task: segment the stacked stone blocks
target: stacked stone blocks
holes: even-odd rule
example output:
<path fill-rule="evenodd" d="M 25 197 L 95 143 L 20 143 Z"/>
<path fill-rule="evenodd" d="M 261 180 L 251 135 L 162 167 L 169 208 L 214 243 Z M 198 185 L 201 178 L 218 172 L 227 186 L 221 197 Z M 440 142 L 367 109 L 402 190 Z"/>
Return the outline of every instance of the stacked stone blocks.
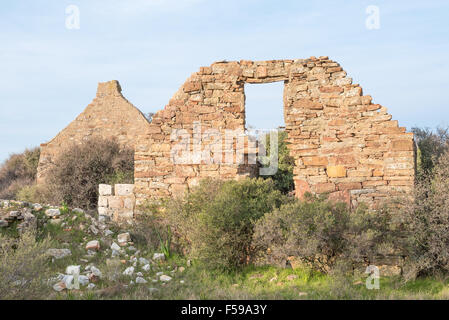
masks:
<path fill-rule="evenodd" d="M 134 186 L 133 184 L 117 184 L 113 186 L 105 184 L 99 184 L 99 192 L 98 209 L 99 215 L 106 216 L 117 222 L 132 219 L 134 214 L 135 205 Z"/>

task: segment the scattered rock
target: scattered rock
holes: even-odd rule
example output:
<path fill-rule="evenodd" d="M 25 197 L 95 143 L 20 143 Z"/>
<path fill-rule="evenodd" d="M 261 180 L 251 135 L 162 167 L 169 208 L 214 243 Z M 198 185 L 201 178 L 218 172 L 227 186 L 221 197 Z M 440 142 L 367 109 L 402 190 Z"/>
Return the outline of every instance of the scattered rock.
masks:
<path fill-rule="evenodd" d="M 96 235 L 100 232 L 99 231 L 94 225 L 90 225 L 88 229 L 88 232 L 89 230 L 92 234 Z"/>
<path fill-rule="evenodd" d="M 71 265 L 66 268 L 66 274 L 70 275 L 79 274 L 80 274 L 80 266 L 78 265 Z"/>
<path fill-rule="evenodd" d="M 97 268 L 95 266 L 91 266 L 90 269 L 91 273 L 95 276 L 99 278 L 102 278 L 102 272 Z"/>
<path fill-rule="evenodd" d="M 142 277 L 137 277 L 135 281 L 137 284 L 145 284 L 148 282 Z"/>
<path fill-rule="evenodd" d="M 117 238 L 118 242 L 120 246 L 124 246 L 129 242 L 131 241 L 131 238 L 129 233 L 127 232 L 128 233 L 123 233 L 118 235 Z"/>
<path fill-rule="evenodd" d="M 180 280 L 180 284 L 185 284 L 185 281 L 184 280 Z"/>
<path fill-rule="evenodd" d="M 300 292 L 299 291 L 298 296 L 306 296 L 309 294 L 306 292 Z"/>
<path fill-rule="evenodd" d="M 160 277 L 160 281 L 164 282 L 168 282 L 172 280 L 172 277 L 165 275 L 161 275 Z"/>
<path fill-rule="evenodd" d="M 89 279 L 88 277 L 84 275 L 80 275 L 78 279 L 80 284 L 80 285 L 84 286 L 88 284 L 89 284 Z"/>
<path fill-rule="evenodd" d="M 79 208 L 76 208 L 71 211 L 78 214 L 84 214 L 84 210 Z"/>
<path fill-rule="evenodd" d="M 158 276 L 158 277 L 163 275 L 163 272 L 158 272 L 157 271 L 156 276 Z"/>
<path fill-rule="evenodd" d="M 154 253 L 153 258 L 153 260 L 157 261 L 158 260 L 165 260 L 165 255 L 162 253 Z"/>
<path fill-rule="evenodd" d="M 140 272 L 139 272 L 135 274 L 137 275 L 135 276 L 142 277 L 143 277 L 143 274 Z"/>
<path fill-rule="evenodd" d="M 91 283 L 87 286 L 88 291 L 89 290 L 91 290 L 95 288 L 97 286 L 95 284 Z"/>
<path fill-rule="evenodd" d="M 61 213 L 59 209 L 48 209 L 45 211 L 45 215 L 52 218 L 58 217 L 62 214 Z"/>
<path fill-rule="evenodd" d="M 151 270 L 151 268 L 150 264 L 147 264 L 143 266 L 142 269 L 143 270 L 147 272 Z"/>
<path fill-rule="evenodd" d="M 9 223 L 5 220 L 0 220 L 0 228 L 3 228 L 8 227 Z"/>
<path fill-rule="evenodd" d="M 110 230 L 108 229 L 104 231 L 104 235 L 107 236 L 109 236 L 113 234 L 114 233 Z"/>
<path fill-rule="evenodd" d="M 133 275 L 134 271 L 134 267 L 128 267 L 128 269 L 127 267 L 123 273 L 123 275 L 127 275 L 129 276 Z"/>
<path fill-rule="evenodd" d="M 121 250 L 121 248 L 118 244 L 117 245 L 114 241 L 110 247 L 112 250 L 119 251 Z"/>
<path fill-rule="evenodd" d="M 72 254 L 70 249 L 48 249 L 46 253 L 56 259 L 61 259 L 65 257 L 69 256 Z"/>
<path fill-rule="evenodd" d="M 65 283 L 61 281 L 61 282 L 56 283 L 53 287 L 54 290 L 58 292 L 60 292 L 64 290 L 65 288 L 66 290 L 66 286 Z"/>
<path fill-rule="evenodd" d="M 129 248 L 128 246 L 128 250 L 134 252 L 138 251 L 137 250 L 134 246 L 130 246 Z"/>
<path fill-rule="evenodd" d="M 185 268 L 181 266 L 181 267 L 178 268 L 178 271 L 182 273 L 183 272 L 185 271 Z"/>
<path fill-rule="evenodd" d="M 140 259 L 139 257 L 139 262 L 141 265 L 145 265 L 149 264 L 149 260 L 146 259 L 142 257 Z"/>
<path fill-rule="evenodd" d="M 87 249 L 85 250 L 99 250 L 100 248 L 100 244 L 98 240 L 95 240 L 91 241 L 87 243 L 85 248 Z"/>
<path fill-rule="evenodd" d="M 38 212 L 42 210 L 43 208 L 44 207 L 40 204 L 33 204 L 32 207 L 33 210 Z"/>

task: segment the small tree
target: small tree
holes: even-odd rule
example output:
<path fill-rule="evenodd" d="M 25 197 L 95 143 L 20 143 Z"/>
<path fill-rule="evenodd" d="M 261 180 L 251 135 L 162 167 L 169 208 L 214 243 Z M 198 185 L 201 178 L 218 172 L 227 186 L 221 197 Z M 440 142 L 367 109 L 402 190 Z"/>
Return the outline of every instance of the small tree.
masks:
<path fill-rule="evenodd" d="M 64 202 L 70 206 L 78 206 L 87 209 L 91 209 L 97 207 L 98 197 L 98 185 L 104 183 L 108 184 L 121 183 L 133 183 L 134 163 L 134 152 L 130 149 L 122 149 L 116 141 L 97 138 L 87 141 L 80 145 L 74 145 L 69 148 L 59 157 L 55 163 L 55 167 L 50 171 L 47 179 L 49 186 L 53 191 L 53 202 Z"/>

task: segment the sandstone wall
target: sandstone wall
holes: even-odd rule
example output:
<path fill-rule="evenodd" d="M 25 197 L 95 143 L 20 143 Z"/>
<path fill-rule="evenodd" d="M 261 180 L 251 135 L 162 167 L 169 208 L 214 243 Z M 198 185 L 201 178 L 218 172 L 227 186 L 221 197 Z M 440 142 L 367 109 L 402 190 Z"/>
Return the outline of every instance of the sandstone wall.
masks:
<path fill-rule="evenodd" d="M 211 162 L 197 161 L 193 163 L 181 164 L 174 163 L 171 158 L 174 145 L 179 144 L 179 136 L 173 139 L 173 129 L 185 129 L 184 135 L 194 137 L 186 143 L 192 148 L 195 141 L 194 121 L 200 121 L 202 133 L 213 127 L 224 134 L 226 130 L 245 129 L 245 83 L 267 83 L 281 81 L 285 82 L 284 97 L 284 115 L 289 144 L 290 154 L 294 157 L 296 166 L 294 172 L 296 195 L 301 198 L 306 191 L 314 193 L 330 193 L 330 198 L 342 200 L 354 205 L 362 201 L 374 207 L 387 197 L 410 192 L 413 186 L 415 163 L 415 153 L 412 133 L 407 133 L 387 112 L 386 108 L 374 103 L 369 95 L 363 95 L 362 88 L 348 77 L 339 64 L 324 57 L 294 60 L 218 62 L 208 67 L 203 67 L 189 78 L 173 97 L 164 109 L 156 113 L 151 124 L 141 131 L 136 144 L 135 161 L 135 192 L 138 204 L 146 199 L 176 195 L 197 184 L 200 179 L 209 176 L 230 179 L 257 175 L 257 166 L 246 163 L 225 164 L 219 161 Z M 243 147 L 232 142 L 214 141 L 223 147 L 223 157 Z M 249 148 L 247 140 L 244 147 L 247 159 L 256 151 Z"/>
<path fill-rule="evenodd" d="M 99 187 L 99 192 L 98 211 L 99 215 L 106 216 L 110 217 L 113 221 L 120 221 L 129 220 L 133 218 L 135 202 L 134 189 L 134 185 L 130 184 L 117 184 L 113 186 L 105 184 L 101 184 Z"/>
<path fill-rule="evenodd" d="M 82 113 L 53 139 L 47 143 L 41 144 L 41 153 L 37 175 L 38 183 L 43 181 L 47 172 L 52 168 L 54 162 L 63 151 L 72 144 L 80 144 L 89 138 L 97 136 L 109 139 L 114 137 L 120 145 L 133 148 L 138 135 L 149 127 L 149 122 L 142 113 L 122 96 L 120 84 L 116 80 L 103 83 L 99 83 L 96 96 L 93 100 Z"/>

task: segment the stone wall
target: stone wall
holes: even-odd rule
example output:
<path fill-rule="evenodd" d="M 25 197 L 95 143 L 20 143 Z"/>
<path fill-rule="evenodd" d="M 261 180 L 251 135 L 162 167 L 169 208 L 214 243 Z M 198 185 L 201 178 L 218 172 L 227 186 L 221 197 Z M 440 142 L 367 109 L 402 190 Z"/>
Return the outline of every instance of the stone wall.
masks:
<path fill-rule="evenodd" d="M 415 170 L 415 153 L 412 133 L 407 133 L 387 112 L 386 108 L 372 102 L 371 96 L 364 95 L 361 87 L 353 82 L 339 64 L 324 57 L 307 59 L 262 61 L 217 62 L 208 67 L 202 67 L 190 77 L 172 98 L 164 109 L 154 115 L 152 123 L 140 131 L 135 150 L 135 192 L 138 204 L 149 198 L 156 198 L 176 195 L 195 185 L 204 177 L 231 179 L 257 175 L 257 167 L 246 162 L 230 164 L 217 161 L 213 163 L 201 161 L 178 165 L 171 160 L 173 147 L 180 143 L 179 136 L 173 137 L 173 129 L 184 130 L 184 134 L 193 138 L 184 143 L 192 149 L 196 140 L 194 123 L 199 120 L 202 134 L 213 127 L 224 135 L 227 130 L 245 130 L 245 83 L 266 83 L 284 81 L 284 116 L 290 151 L 295 160 L 294 178 L 297 197 L 302 197 L 307 190 L 313 193 L 329 193 L 331 199 L 342 200 L 353 205 L 364 202 L 375 208 L 385 198 L 405 193 L 409 194 L 413 186 Z M 243 146 L 233 142 L 213 141 L 222 146 L 223 155 L 232 154 Z M 244 145 L 246 160 L 256 151 L 249 149 L 247 140 Z"/>
<path fill-rule="evenodd" d="M 46 172 L 52 168 L 54 162 L 63 151 L 73 144 L 79 144 L 88 139 L 96 136 L 108 139 L 113 138 L 122 146 L 126 146 L 133 149 L 138 135 L 149 127 L 149 122 L 142 113 L 122 96 L 120 84 L 116 80 L 103 83 L 99 83 L 96 96 L 83 112 L 71 123 L 54 138 L 48 143 L 41 144 L 41 154 L 38 168 L 37 179 L 39 183 L 45 180 Z"/>
<path fill-rule="evenodd" d="M 106 216 L 110 217 L 113 221 L 120 221 L 129 220 L 133 218 L 135 203 L 134 188 L 134 184 L 117 184 L 113 186 L 105 184 L 99 184 L 99 192 L 98 211 L 99 215 Z"/>

